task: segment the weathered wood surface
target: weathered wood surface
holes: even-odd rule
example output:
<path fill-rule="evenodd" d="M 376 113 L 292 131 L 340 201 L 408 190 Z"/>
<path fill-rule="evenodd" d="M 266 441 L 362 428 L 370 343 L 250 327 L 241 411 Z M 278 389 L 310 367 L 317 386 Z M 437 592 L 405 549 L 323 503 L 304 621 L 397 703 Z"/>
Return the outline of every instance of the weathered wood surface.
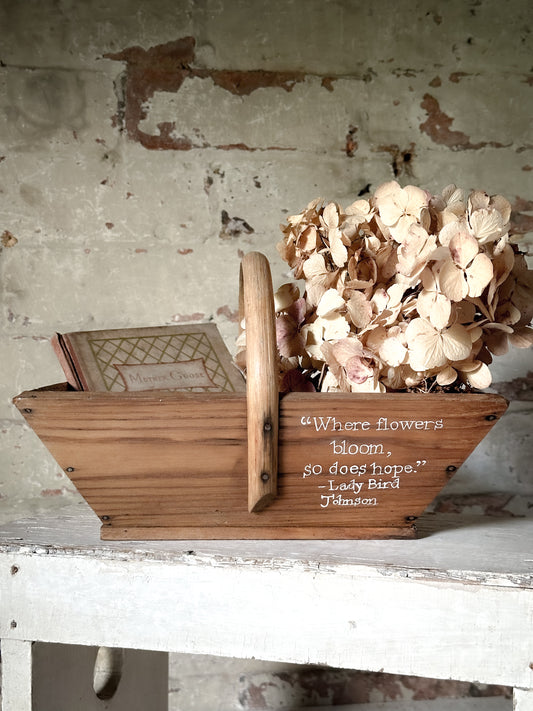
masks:
<path fill-rule="evenodd" d="M 506 409 L 506 400 L 496 395 L 425 395 L 391 394 L 386 396 L 321 393 L 292 393 L 280 399 L 278 497 L 262 512 L 249 514 L 247 504 L 246 397 L 242 394 L 179 394 L 166 391 L 131 393 L 87 393 L 47 390 L 23 393 L 14 402 L 101 520 L 103 538 L 330 538 L 407 537 L 414 534 L 413 523 Z"/>
<path fill-rule="evenodd" d="M 533 617 L 533 519 L 472 517 L 427 515 L 421 518 L 422 539 L 407 541 L 296 541 L 106 542 L 98 539 L 98 520 L 84 504 L 72 513 L 5 524 L 0 530 L 0 634 L 3 639 L 26 639 L 77 644 L 116 646 L 296 662 L 510 685 L 519 689 L 533 688 L 533 637 L 530 624 Z M 520 694 L 524 704 L 531 695 Z"/>

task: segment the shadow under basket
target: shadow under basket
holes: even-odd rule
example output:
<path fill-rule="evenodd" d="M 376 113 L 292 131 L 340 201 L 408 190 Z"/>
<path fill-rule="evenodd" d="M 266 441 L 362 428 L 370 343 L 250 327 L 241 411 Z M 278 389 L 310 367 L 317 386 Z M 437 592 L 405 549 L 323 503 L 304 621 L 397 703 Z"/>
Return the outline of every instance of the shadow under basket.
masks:
<path fill-rule="evenodd" d="M 241 273 L 240 304 L 246 319 L 247 347 L 247 393 L 187 393 L 163 390 L 136 392 L 78 392 L 61 385 L 22 393 L 14 399 L 16 406 L 102 522 L 101 538 L 118 540 L 191 539 L 310 539 L 415 538 L 417 519 L 506 410 L 507 400 L 493 394 L 412 394 L 290 393 L 279 397 L 275 367 L 275 330 L 269 265 L 261 254 L 253 253 L 244 258 Z"/>

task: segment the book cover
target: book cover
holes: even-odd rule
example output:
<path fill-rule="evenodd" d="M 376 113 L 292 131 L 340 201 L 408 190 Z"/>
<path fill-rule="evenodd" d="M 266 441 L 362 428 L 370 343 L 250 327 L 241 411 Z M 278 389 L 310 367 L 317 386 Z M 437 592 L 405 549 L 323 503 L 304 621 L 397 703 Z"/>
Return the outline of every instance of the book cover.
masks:
<path fill-rule="evenodd" d="M 75 389 L 98 391 L 131 391 L 165 389 L 193 392 L 237 392 L 245 390 L 245 383 L 214 323 L 169 326 L 72 332 L 65 334 L 56 334 L 52 342 L 69 383 Z"/>

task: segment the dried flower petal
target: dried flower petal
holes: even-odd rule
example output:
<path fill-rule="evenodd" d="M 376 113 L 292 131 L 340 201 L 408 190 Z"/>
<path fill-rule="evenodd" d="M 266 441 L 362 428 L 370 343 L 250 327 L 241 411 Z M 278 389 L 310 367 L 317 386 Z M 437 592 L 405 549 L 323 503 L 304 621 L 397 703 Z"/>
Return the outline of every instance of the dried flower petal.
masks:
<path fill-rule="evenodd" d="M 383 343 L 379 349 L 379 357 L 388 365 L 394 367 L 398 367 L 406 362 L 408 355 L 408 351 L 400 338 L 393 336 L 384 339 Z"/>
<path fill-rule="evenodd" d="M 437 383 L 441 386 L 451 385 L 457 378 L 457 372 L 454 368 L 450 366 L 446 366 L 437 374 L 436 379 Z"/>
<path fill-rule="evenodd" d="M 382 186 L 376 190 L 374 201 L 378 209 L 381 220 L 388 227 L 393 238 L 398 242 L 402 242 L 407 236 L 410 226 L 421 218 L 422 211 L 429 203 L 428 195 L 422 190 L 414 186 L 408 186 L 402 189 L 399 184 L 393 181 Z"/>
<path fill-rule="evenodd" d="M 339 222 L 339 218 L 338 209 L 336 203 L 330 202 L 324 209 L 322 214 L 323 220 L 325 224 L 329 229 L 338 227 Z"/>
<path fill-rule="evenodd" d="M 513 332 L 513 334 L 509 335 L 509 341 L 514 347 L 521 348 L 526 348 L 533 345 L 533 329 L 528 327 L 523 327 Z"/>
<path fill-rule="evenodd" d="M 533 330 L 528 327 L 533 315 L 533 275 L 524 258 L 509 241 L 510 203 L 500 195 L 490 196 L 481 190 L 471 192 L 466 203 L 461 190 L 450 184 L 436 197 L 414 186 L 402 187 L 392 180 L 380 186 L 369 200 L 356 200 L 344 210 L 337 203 L 314 200 L 282 227 L 283 239 L 277 248 L 296 278 L 306 278 L 305 293 L 301 299 L 297 290 L 284 285 L 276 296 L 278 346 L 282 386 L 291 388 L 300 382 L 297 372 L 302 374 L 302 386 L 312 378 L 322 390 L 380 392 L 387 389 L 430 388 L 433 381 L 446 390 L 459 378 L 471 387 L 484 388 L 491 382 L 488 367 L 494 354 L 504 353 L 510 344 L 525 348 L 533 342 Z M 245 345 L 240 337 L 237 357 L 242 361 Z"/>
<path fill-rule="evenodd" d="M 343 298 L 336 289 L 328 289 L 321 298 L 317 306 L 317 316 L 326 316 L 346 306 L 345 302 Z"/>
<path fill-rule="evenodd" d="M 363 293 L 359 291 L 355 291 L 346 304 L 348 314 L 354 326 L 359 329 L 365 328 L 369 323 L 372 317 L 372 304 L 368 300 Z"/>
<path fill-rule="evenodd" d="M 450 259 L 443 263 L 439 272 L 439 283 L 443 293 L 450 301 L 458 302 L 465 298 L 468 293 L 468 287 L 463 270 L 459 267 Z"/>
<path fill-rule="evenodd" d="M 331 341 L 343 338 L 350 332 L 350 327 L 345 317 L 337 313 L 333 312 L 332 314 L 317 319 L 323 327 L 324 340 Z"/>
<path fill-rule="evenodd" d="M 342 234 L 339 229 L 335 228 L 329 231 L 328 236 L 330 247 L 329 247 L 332 259 L 337 267 L 342 267 L 346 264 L 348 257 L 348 251 L 342 240 Z"/>
<path fill-rule="evenodd" d="M 480 253 L 474 259 L 469 267 L 465 271 L 465 275 L 468 287 L 468 295 L 472 297 L 480 296 L 485 288 L 489 283 L 493 275 L 493 269 L 492 262 L 486 254 Z"/>
<path fill-rule="evenodd" d="M 297 284 L 292 282 L 284 284 L 278 288 L 274 294 L 274 304 L 275 312 L 278 313 L 285 310 L 300 297 L 300 292 Z"/>
<path fill-rule="evenodd" d="M 440 367 L 448 361 L 458 361 L 467 358 L 471 351 L 472 345 L 468 331 L 459 323 L 441 331 L 434 328 L 431 323 L 420 317 L 410 322 L 406 331 L 406 336 L 409 348 L 409 363 L 414 370 L 427 370 Z"/>
<path fill-rule="evenodd" d="M 503 233 L 504 222 L 500 213 L 496 210 L 490 211 L 487 209 L 479 209 L 472 213 L 469 218 L 470 229 L 472 233 L 481 244 L 485 244 L 493 242 L 501 237 Z"/>
<path fill-rule="evenodd" d="M 478 367 L 474 370 L 469 371 L 467 374 L 467 380 L 472 387 L 479 389 L 483 389 L 487 388 L 491 385 L 492 381 L 491 373 L 486 363 L 478 362 Z"/>

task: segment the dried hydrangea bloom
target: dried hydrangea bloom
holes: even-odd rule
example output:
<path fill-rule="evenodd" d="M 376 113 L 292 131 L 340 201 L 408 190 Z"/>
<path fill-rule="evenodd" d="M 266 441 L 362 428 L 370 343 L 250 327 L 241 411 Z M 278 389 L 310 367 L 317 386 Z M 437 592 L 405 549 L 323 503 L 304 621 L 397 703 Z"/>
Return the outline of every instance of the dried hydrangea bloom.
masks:
<path fill-rule="evenodd" d="M 306 291 L 307 301 L 313 306 L 317 306 L 324 293 L 335 284 L 338 278 L 338 272 L 329 268 L 323 253 L 315 252 L 305 262 L 303 268 L 303 276 L 306 281 Z"/>
<path fill-rule="evenodd" d="M 529 325 L 533 315 L 533 274 L 509 236 L 510 204 L 505 198 L 478 190 L 467 196 L 453 184 L 436 196 L 414 186 L 402 187 L 394 180 L 379 187 L 369 199 L 357 199 L 344 209 L 338 203 L 312 200 L 300 214 L 291 216 L 282 227 L 283 237 L 277 250 L 292 269 L 293 278 L 306 280 L 304 295 L 286 285 L 276 296 L 278 348 L 280 355 L 280 387 L 285 390 L 317 387 L 325 391 L 378 392 L 394 390 L 470 387 L 489 387 L 491 356 L 505 353 L 511 345 L 525 348 L 533 343 L 533 331 Z M 240 363 L 245 344 L 239 343 Z"/>
<path fill-rule="evenodd" d="M 303 356 L 305 351 L 304 339 L 301 329 L 305 319 L 306 313 L 306 304 L 304 298 L 298 298 L 284 309 L 276 318 L 276 337 L 278 350 L 281 356 L 288 358 Z"/>
<path fill-rule="evenodd" d="M 415 318 L 407 326 L 406 335 L 409 351 L 409 364 L 414 370 L 423 371 L 445 366 L 452 362 L 466 359 L 470 355 L 472 344 L 468 331 L 459 323 L 443 329 L 436 329 L 428 320 L 421 318 Z"/>
<path fill-rule="evenodd" d="M 461 301 L 467 296 L 476 297 L 481 295 L 493 276 L 493 268 L 491 259 L 481 251 L 477 240 L 466 232 L 458 231 L 450 240 L 448 246 L 450 254 L 448 259 L 444 260 L 440 265 L 439 272 L 439 284 L 442 291 L 451 301 Z"/>
<path fill-rule="evenodd" d="M 346 302 L 346 307 L 347 315 L 352 325 L 357 329 L 364 329 L 370 322 L 372 320 L 373 310 L 371 302 L 362 291 L 354 291 Z"/>
<path fill-rule="evenodd" d="M 440 284 L 440 272 L 435 264 L 431 267 L 426 267 L 421 278 L 423 289 L 418 293 L 417 302 L 417 311 L 420 316 L 430 321 L 435 328 L 440 329 L 444 328 L 449 324 L 452 310 L 452 304 L 450 299 L 443 291 Z"/>
<path fill-rule="evenodd" d="M 429 203 L 429 195 L 419 188 L 409 185 L 402 189 L 397 182 L 393 181 L 380 186 L 376 191 L 374 197 L 374 204 L 378 210 L 381 221 L 386 227 L 392 237 L 398 242 L 403 242 L 409 232 L 410 226 L 417 223 L 423 225 L 427 224 L 426 209 Z"/>
<path fill-rule="evenodd" d="M 397 278 L 404 283 L 412 285 L 416 284 L 420 275 L 426 267 L 428 262 L 432 260 L 437 246 L 435 235 L 429 235 L 427 231 L 420 225 L 416 224 L 412 224 L 409 228 L 407 235 L 397 250 L 397 268 L 398 274 Z"/>
<path fill-rule="evenodd" d="M 477 239 L 480 244 L 488 244 L 500 240 L 504 245 L 508 236 L 509 221 L 511 212 L 511 205 L 506 199 L 499 195 L 492 197 L 481 191 L 473 191 L 469 197 L 466 217 L 471 234 Z"/>

